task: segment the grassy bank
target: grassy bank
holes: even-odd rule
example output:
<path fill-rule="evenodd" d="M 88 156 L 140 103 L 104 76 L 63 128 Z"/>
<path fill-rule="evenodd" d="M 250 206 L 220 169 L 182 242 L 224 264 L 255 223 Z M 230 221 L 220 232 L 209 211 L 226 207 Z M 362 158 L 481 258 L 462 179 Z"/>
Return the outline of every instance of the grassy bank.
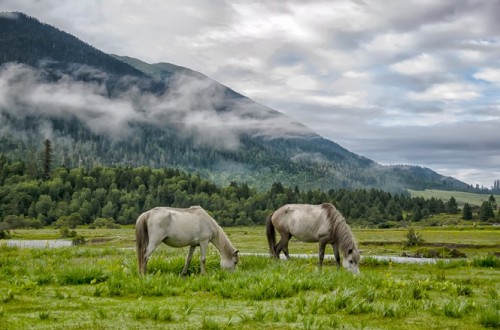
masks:
<path fill-rule="evenodd" d="M 77 230 L 89 241 L 98 240 L 91 244 L 59 249 L 30 249 L 10 248 L 0 244 L 0 323 L 3 329 L 37 328 L 42 329 L 126 329 L 145 328 L 228 329 L 281 328 L 285 329 L 372 328 L 396 329 L 447 328 L 475 329 L 483 327 L 500 327 L 500 261 L 485 251 L 465 260 L 438 263 L 434 265 L 393 264 L 364 257 L 360 276 L 354 276 L 328 262 L 322 270 L 317 270 L 315 258 L 275 261 L 265 257 L 243 256 L 237 271 L 230 273 L 220 270 L 218 263 L 220 259 L 214 248 L 210 248 L 207 262 L 208 276 L 199 275 L 199 254 L 195 254 L 188 278 L 179 277 L 187 249 L 159 248 L 152 258 L 147 277 L 138 277 L 136 270 L 132 228 L 114 230 Z M 244 252 L 266 252 L 263 227 L 239 227 L 226 230 L 234 243 Z M 487 230 L 474 230 L 466 235 L 460 230 L 429 230 L 423 232 L 430 241 L 462 240 L 467 236 L 473 244 L 482 244 L 498 237 L 498 231 L 491 233 Z M 354 232 L 363 247 L 364 240 L 378 241 L 394 240 L 400 251 L 404 231 L 390 230 L 363 230 Z M 45 228 L 45 233 L 29 231 L 17 231 L 14 236 L 30 238 L 51 238 L 52 231 Z M 291 242 L 291 252 L 317 252 L 316 245 Z"/>
<path fill-rule="evenodd" d="M 427 327 L 444 328 L 459 327 L 463 329 L 485 326 L 499 326 L 499 302 L 500 278 L 498 259 L 484 257 L 471 260 L 433 265 L 398 265 L 365 259 L 360 277 L 328 265 L 321 270 L 317 269 L 315 260 L 274 261 L 268 258 L 248 256 L 243 257 L 239 269 L 232 273 L 221 271 L 218 265 L 219 256 L 212 250 L 208 258 L 208 276 L 198 275 L 199 262 L 195 260 L 186 279 L 179 276 L 183 264 L 184 250 L 160 249 L 151 260 L 149 274 L 145 277 L 137 277 L 133 250 L 80 247 L 36 250 L 1 247 L 0 252 L 0 320 L 3 329 L 17 329 L 34 327 L 42 329 L 87 329 L 169 327 L 192 329 L 210 329 L 270 327 L 314 329 L 340 327 L 400 328 L 409 329 Z"/>

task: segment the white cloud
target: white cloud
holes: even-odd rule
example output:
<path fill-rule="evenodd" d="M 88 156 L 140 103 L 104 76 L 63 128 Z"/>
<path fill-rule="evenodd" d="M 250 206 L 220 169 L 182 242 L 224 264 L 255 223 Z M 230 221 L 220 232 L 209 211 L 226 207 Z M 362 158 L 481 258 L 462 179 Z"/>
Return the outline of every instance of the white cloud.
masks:
<path fill-rule="evenodd" d="M 389 68 L 396 72 L 403 74 L 413 75 L 428 74 L 433 74 L 438 73 L 446 69 L 444 64 L 435 57 L 425 53 L 415 57 L 402 61 L 396 63 L 389 66 Z"/>
<path fill-rule="evenodd" d="M 363 107 L 367 105 L 367 93 L 362 91 L 351 91 L 344 94 L 338 95 L 315 95 L 310 97 L 310 101 L 317 104 L 325 106 L 335 106 L 347 108 L 352 107 Z"/>
<path fill-rule="evenodd" d="M 428 88 L 423 92 L 410 92 L 409 95 L 411 99 L 419 101 L 466 101 L 476 99 L 482 95 L 476 91 L 478 88 L 471 84 L 459 83 L 444 83 L 442 84 L 437 84 L 433 85 Z"/>
<path fill-rule="evenodd" d="M 473 75 L 474 78 L 486 81 L 493 83 L 500 83 L 500 68 L 485 68 L 480 70 Z"/>

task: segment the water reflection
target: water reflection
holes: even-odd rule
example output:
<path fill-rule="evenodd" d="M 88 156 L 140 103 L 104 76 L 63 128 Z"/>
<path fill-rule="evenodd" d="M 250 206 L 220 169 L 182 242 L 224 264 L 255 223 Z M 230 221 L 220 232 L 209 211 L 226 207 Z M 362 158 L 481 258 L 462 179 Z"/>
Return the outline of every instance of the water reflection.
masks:
<path fill-rule="evenodd" d="M 0 241 L 0 244 L 5 244 L 11 247 L 34 248 L 51 248 L 66 247 L 73 246 L 72 241 L 59 239 L 55 239 L 53 240 L 10 240 Z"/>
<path fill-rule="evenodd" d="M 395 256 L 386 256 L 370 255 L 366 257 L 384 261 L 384 260 L 391 261 L 394 263 L 422 263 L 420 264 L 429 263 L 436 263 L 438 259 L 430 258 L 401 257 Z M 316 258 L 319 257 L 315 254 L 290 254 L 290 258 Z M 270 256 L 266 253 L 243 253 L 239 253 L 240 256 L 244 255 L 263 256 Z M 325 255 L 324 258 L 325 260 L 329 259 L 333 259 L 333 255 Z M 284 255 L 280 255 L 281 259 L 286 259 Z M 443 261 L 449 261 L 449 259 L 439 259 Z"/>

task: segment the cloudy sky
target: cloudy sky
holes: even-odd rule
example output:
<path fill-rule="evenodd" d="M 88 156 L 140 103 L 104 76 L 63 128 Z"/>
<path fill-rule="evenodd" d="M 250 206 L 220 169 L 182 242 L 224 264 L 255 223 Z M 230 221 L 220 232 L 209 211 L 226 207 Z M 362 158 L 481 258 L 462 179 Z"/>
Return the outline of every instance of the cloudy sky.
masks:
<path fill-rule="evenodd" d="M 500 177 L 500 22 L 500 0 L 425 0 L 403 1 L 398 0 L 320 1 L 185 1 L 96 0 L 74 1 L 52 0 L 0 0 L 0 11 L 20 11 L 59 28 L 108 53 L 131 56 L 150 63 L 169 62 L 199 71 L 260 103 L 282 112 L 350 150 L 384 164 L 410 164 L 428 167 L 444 175 L 450 175 L 471 184 L 489 187 Z"/>

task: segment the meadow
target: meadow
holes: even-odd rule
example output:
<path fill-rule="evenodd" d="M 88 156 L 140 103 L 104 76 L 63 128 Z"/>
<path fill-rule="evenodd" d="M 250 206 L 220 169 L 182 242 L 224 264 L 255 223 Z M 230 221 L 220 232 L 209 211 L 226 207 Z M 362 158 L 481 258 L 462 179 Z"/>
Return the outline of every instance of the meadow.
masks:
<path fill-rule="evenodd" d="M 467 241 L 471 252 L 466 259 L 439 262 L 435 264 L 397 264 L 368 257 L 389 250 L 394 255 L 403 250 L 404 230 L 377 230 L 355 229 L 354 233 L 364 254 L 360 275 L 356 276 L 335 267 L 330 259 L 320 271 L 316 258 L 296 258 L 289 261 L 276 261 L 264 256 L 243 255 L 236 272 L 221 271 L 218 252 L 211 245 L 207 259 L 207 276 L 199 275 L 199 254 L 195 253 L 188 278 L 179 277 L 187 249 L 175 249 L 163 246 L 154 253 L 146 277 L 137 276 L 132 226 L 120 229 L 76 229 L 86 238 L 87 244 L 67 248 L 45 249 L 31 249 L 8 247 L 0 241 L 0 323 L 2 329 L 122 329 L 153 328 L 192 329 L 254 329 L 258 327 L 290 329 L 361 329 L 437 329 L 450 328 L 471 329 L 500 327 L 500 261 L 492 252 L 498 252 L 500 232 L 494 228 L 422 228 L 423 237 L 430 243 Z M 225 228 L 232 242 L 243 252 L 267 253 L 263 226 Z M 29 239 L 59 238 L 56 229 L 20 230 L 12 233 L 14 238 Z M 317 245 L 291 241 L 290 253 L 317 253 Z"/>
<path fill-rule="evenodd" d="M 421 191 L 408 189 L 408 192 L 411 194 L 412 198 L 417 197 L 422 197 L 426 200 L 432 198 L 440 199 L 446 202 L 453 196 L 456 200 L 458 205 L 462 206 L 466 203 L 473 205 L 480 206 L 484 201 L 488 201 L 490 196 L 489 194 L 482 194 L 465 192 L 428 189 Z M 500 201 L 500 195 L 496 194 L 493 194 L 495 200 Z"/>

